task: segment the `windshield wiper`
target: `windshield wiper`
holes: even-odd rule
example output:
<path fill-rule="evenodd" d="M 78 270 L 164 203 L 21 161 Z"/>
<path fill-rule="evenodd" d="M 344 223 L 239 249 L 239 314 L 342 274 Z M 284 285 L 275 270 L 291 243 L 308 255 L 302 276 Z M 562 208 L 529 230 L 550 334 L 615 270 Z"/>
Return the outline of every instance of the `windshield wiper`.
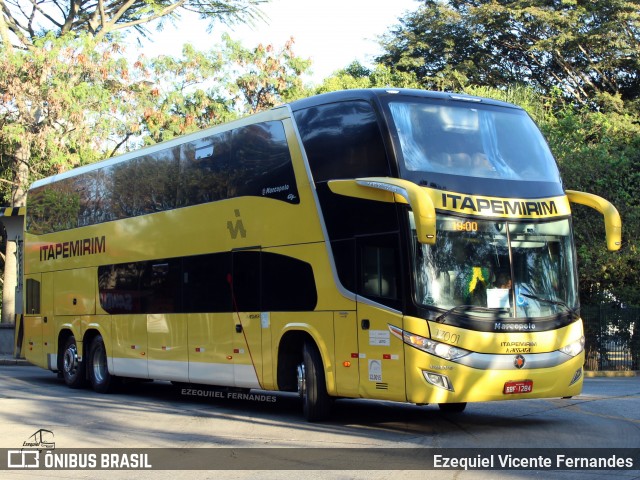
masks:
<path fill-rule="evenodd" d="M 484 307 L 473 305 L 458 305 L 446 311 L 437 317 L 436 317 L 435 321 L 438 323 L 443 323 L 447 316 L 452 313 L 459 311 L 467 312 L 468 311 L 482 313 L 508 313 L 510 309 L 501 307 L 497 308 L 492 308 Z"/>
<path fill-rule="evenodd" d="M 561 300 L 557 299 L 553 299 L 542 297 L 535 295 L 520 292 L 521 296 L 528 298 L 545 303 L 560 306 L 564 308 L 575 318 L 580 318 L 576 310 L 572 308 L 565 302 Z"/>

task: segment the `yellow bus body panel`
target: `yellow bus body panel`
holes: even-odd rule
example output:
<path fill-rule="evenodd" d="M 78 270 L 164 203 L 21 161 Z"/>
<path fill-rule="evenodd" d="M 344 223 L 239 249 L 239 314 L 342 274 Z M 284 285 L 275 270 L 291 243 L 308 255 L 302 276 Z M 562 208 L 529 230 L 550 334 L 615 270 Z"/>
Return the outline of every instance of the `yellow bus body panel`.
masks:
<path fill-rule="evenodd" d="M 508 370 L 473 368 L 429 354 L 409 345 L 404 345 L 407 368 L 407 401 L 415 403 L 434 403 L 467 402 L 575 396 L 581 392 L 582 378 L 570 385 L 584 364 L 584 352 L 559 365 L 537 369 L 516 369 L 515 364 L 516 356 L 521 355 L 526 358 L 538 354 L 553 352 L 581 338 L 583 334 L 582 321 L 576 321 L 565 327 L 555 330 L 540 332 L 514 332 L 504 333 L 471 331 L 442 324 L 413 317 L 405 317 L 405 330 L 429 338 L 437 341 L 483 354 L 497 354 L 512 358 L 514 367 Z M 512 394 L 503 394 L 505 382 L 531 380 L 534 387 L 532 393 Z M 453 391 L 433 386 L 425 380 L 423 371 L 447 376 L 453 387 Z"/>
<path fill-rule="evenodd" d="M 582 387 L 582 377 L 572 385 L 569 385 L 577 371 L 582 368 L 584 361 L 583 353 L 556 367 L 533 370 L 488 370 L 474 369 L 441 359 L 405 345 L 406 363 L 412 367 L 407 370 L 407 401 L 419 404 L 461 402 L 473 402 L 541 398 L 568 397 L 580 394 Z M 430 385 L 424 378 L 423 371 L 429 371 L 447 376 L 452 384 L 454 392 Z M 505 382 L 530 380 L 534 383 L 532 393 L 512 394 L 504 394 Z"/>

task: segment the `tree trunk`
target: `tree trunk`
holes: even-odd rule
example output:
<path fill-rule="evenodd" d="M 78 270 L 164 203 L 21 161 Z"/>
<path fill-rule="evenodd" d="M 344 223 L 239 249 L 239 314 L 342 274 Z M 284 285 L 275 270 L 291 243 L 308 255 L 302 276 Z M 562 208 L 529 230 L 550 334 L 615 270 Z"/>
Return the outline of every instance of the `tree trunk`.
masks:
<path fill-rule="evenodd" d="M 15 295 L 17 284 L 17 276 L 16 245 L 15 239 L 11 239 L 7 238 L 6 247 L 6 251 L 4 271 L 4 276 L 1 318 L 1 323 L 6 324 L 13 324 L 15 320 Z"/>
<path fill-rule="evenodd" d="M 17 147 L 14 160 L 14 186 L 12 202 L 14 207 L 24 206 L 26 203 L 26 197 L 29 184 L 30 160 L 31 146 L 28 140 L 25 140 Z"/>
<path fill-rule="evenodd" d="M 16 238 L 11 238 L 7 235 L 5 258 L 3 292 L 0 322 L 6 324 L 13 324 L 15 321 L 16 305 L 16 289 L 18 282 L 17 247 Z M 13 207 L 25 206 L 28 186 L 29 173 L 30 145 L 28 141 L 24 141 L 18 146 L 15 157 L 15 163 L 14 167 L 16 188 L 13 193 Z"/>

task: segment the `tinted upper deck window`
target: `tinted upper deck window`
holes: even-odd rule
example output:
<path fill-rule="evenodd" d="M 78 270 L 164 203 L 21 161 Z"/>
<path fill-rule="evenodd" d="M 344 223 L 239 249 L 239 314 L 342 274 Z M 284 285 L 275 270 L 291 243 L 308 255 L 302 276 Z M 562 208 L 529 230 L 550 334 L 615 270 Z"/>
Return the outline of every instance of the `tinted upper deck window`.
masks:
<path fill-rule="evenodd" d="M 123 161 L 47 184 L 30 190 L 27 207 L 27 231 L 34 234 L 43 234 L 153 213 L 241 196 L 260 196 L 297 204 L 299 200 L 292 161 L 282 121 L 270 121 L 237 128 L 233 130 L 173 145 Z"/>
<path fill-rule="evenodd" d="M 340 178 L 353 178 L 367 176 L 388 176 L 390 173 L 383 140 L 376 113 L 369 103 L 362 101 L 351 101 L 312 107 L 294 113 L 315 182 L 320 182 Z"/>

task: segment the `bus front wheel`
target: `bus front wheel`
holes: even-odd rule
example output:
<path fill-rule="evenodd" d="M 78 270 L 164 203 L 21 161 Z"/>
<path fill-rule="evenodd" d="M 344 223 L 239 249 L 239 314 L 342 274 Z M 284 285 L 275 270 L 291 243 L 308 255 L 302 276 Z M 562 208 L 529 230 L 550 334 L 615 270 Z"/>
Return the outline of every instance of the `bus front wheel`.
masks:
<path fill-rule="evenodd" d="M 75 389 L 80 388 L 84 385 L 85 381 L 84 364 L 78 358 L 78 348 L 73 334 L 67 338 L 62 354 L 62 375 L 66 385 Z"/>
<path fill-rule="evenodd" d="M 116 377 L 108 372 L 106 350 L 102 336 L 98 335 L 93 340 L 90 347 L 88 359 L 88 369 L 89 379 L 93 389 L 99 393 L 107 393 L 112 392 L 116 384 Z"/>
<path fill-rule="evenodd" d="M 302 401 L 304 417 L 310 422 L 323 420 L 328 417 L 332 402 L 330 397 L 327 393 L 324 370 L 320 354 L 316 346 L 309 342 L 305 342 L 303 349 L 303 362 L 297 366 L 298 393 Z"/>

